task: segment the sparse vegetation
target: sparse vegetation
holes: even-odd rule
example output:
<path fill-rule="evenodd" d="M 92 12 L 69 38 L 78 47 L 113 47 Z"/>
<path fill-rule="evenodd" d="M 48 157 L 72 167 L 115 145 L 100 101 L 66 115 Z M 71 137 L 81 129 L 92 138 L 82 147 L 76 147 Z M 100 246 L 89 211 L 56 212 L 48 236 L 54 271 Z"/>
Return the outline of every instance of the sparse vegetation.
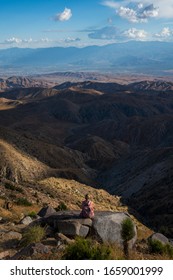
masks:
<path fill-rule="evenodd" d="M 170 257 L 171 258 L 173 258 L 173 246 L 172 246 L 169 244 L 164 244 L 160 241 L 158 240 L 154 240 L 150 239 L 148 240 L 149 250 L 151 254 L 157 254 L 164 255 L 164 254 Z"/>
<path fill-rule="evenodd" d="M 66 204 L 64 202 L 60 202 L 57 208 L 56 207 L 56 211 L 68 210 L 68 208 Z"/>
<path fill-rule="evenodd" d="M 123 220 L 122 225 L 121 235 L 123 240 L 124 252 L 124 253 L 127 258 L 129 257 L 129 253 L 128 242 L 130 240 L 134 237 L 135 234 L 134 227 L 132 220 L 129 218 L 127 218 Z"/>
<path fill-rule="evenodd" d="M 14 184 L 9 183 L 5 183 L 5 185 L 4 185 L 6 189 L 13 190 L 11 191 L 16 191 L 20 193 L 23 193 L 23 189 L 21 187 L 13 185 Z"/>
<path fill-rule="evenodd" d="M 34 211 L 32 211 L 28 213 L 28 217 L 29 216 L 32 218 L 36 218 L 37 213 Z"/>
<path fill-rule="evenodd" d="M 22 198 L 18 198 L 16 202 L 17 205 L 28 206 L 32 206 L 32 203 L 27 200 L 27 198 L 21 197 Z"/>
<path fill-rule="evenodd" d="M 6 189 L 13 190 L 15 190 L 15 186 L 9 183 L 5 183 L 5 185 L 4 185 Z"/>
<path fill-rule="evenodd" d="M 164 246 L 161 241 L 157 240 L 155 240 L 149 239 L 148 241 L 149 249 L 150 253 L 159 254 L 163 254 L 164 252 Z"/>
<path fill-rule="evenodd" d="M 23 237 L 21 241 L 21 245 L 24 246 L 26 246 L 30 244 L 35 242 L 39 242 L 44 238 L 45 234 L 45 228 L 44 228 L 40 226 L 35 226 L 31 227 L 24 232 Z"/>
<path fill-rule="evenodd" d="M 71 244 L 68 245 L 66 249 L 64 254 L 63 259 L 70 260 L 108 260 L 113 259 L 112 251 L 110 246 L 108 245 L 98 243 L 93 240 L 89 239 L 85 239 L 80 237 L 77 237 L 75 243 Z"/>

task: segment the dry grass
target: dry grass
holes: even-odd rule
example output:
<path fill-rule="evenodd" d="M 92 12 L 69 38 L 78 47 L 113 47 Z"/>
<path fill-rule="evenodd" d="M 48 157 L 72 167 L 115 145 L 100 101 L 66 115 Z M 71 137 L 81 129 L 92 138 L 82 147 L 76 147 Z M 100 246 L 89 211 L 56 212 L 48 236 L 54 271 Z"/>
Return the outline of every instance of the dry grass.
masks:
<path fill-rule="evenodd" d="M 0 164 L 1 176 L 6 177 L 7 170 L 11 170 L 11 178 L 18 182 L 22 177 L 24 181 L 33 180 L 31 179 L 41 178 L 47 173 L 48 167 L 36 159 L 25 154 L 18 150 L 17 148 L 3 140 L 0 140 L 0 152 L 1 160 Z"/>
<path fill-rule="evenodd" d="M 90 186 L 83 184 L 80 183 L 74 180 L 63 179 L 59 178 L 47 178 L 49 179 L 42 180 L 38 182 L 41 187 L 45 190 L 47 191 L 51 191 L 56 195 L 59 202 L 62 201 L 66 204 L 68 208 L 73 210 L 78 209 L 80 209 L 82 200 L 83 200 L 86 193 L 88 193 L 94 203 L 96 211 L 97 210 L 101 210 L 118 211 L 119 199 L 119 197 L 113 196 L 109 194 L 109 193 L 102 189 L 96 189 Z"/>
<path fill-rule="evenodd" d="M 7 110 L 15 108 L 17 105 L 21 104 L 21 103 L 20 101 L 5 99 L 7 98 L 0 98 L 0 111 L 5 110 Z"/>
<path fill-rule="evenodd" d="M 28 207 L 24 206 L 19 206 L 14 204 L 12 209 L 10 210 L 8 210 L 4 209 L 4 200 L 2 199 L 0 199 L 0 216 L 5 219 L 12 222 L 19 222 L 23 217 L 28 215 L 30 212 L 35 211 L 37 213 L 40 209 L 41 208 L 37 205 L 33 205 Z"/>

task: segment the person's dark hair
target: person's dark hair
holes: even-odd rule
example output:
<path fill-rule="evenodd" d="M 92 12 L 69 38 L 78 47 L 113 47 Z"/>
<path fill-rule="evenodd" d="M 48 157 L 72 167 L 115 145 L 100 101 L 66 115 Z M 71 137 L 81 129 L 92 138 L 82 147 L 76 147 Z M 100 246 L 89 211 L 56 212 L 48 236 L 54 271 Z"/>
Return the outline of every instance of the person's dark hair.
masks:
<path fill-rule="evenodd" d="M 85 196 L 85 200 L 86 198 L 88 201 L 89 197 L 89 194 L 86 194 Z"/>

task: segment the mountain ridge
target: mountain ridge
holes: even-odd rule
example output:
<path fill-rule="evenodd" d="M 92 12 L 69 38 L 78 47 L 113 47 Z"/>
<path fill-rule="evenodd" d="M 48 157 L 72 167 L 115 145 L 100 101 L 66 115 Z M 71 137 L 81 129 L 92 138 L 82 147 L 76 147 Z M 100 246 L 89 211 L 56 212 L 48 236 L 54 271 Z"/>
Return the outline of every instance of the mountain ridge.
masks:
<path fill-rule="evenodd" d="M 0 66 L 6 69 L 17 69 L 22 68 L 23 73 L 26 68 L 33 73 L 36 70 L 45 72 L 45 69 L 52 69 L 53 71 L 66 70 L 80 71 L 85 70 L 98 70 L 102 72 L 103 70 L 116 73 L 120 71 L 123 73 L 125 71 L 137 73 L 153 73 L 157 74 L 172 70 L 172 43 L 168 42 L 161 42 L 157 41 L 149 42 L 129 41 L 129 42 L 110 44 L 102 46 L 90 46 L 81 48 L 71 47 L 64 48 L 62 47 L 58 47 L 34 49 L 21 49 L 15 48 L 3 50 L 0 50 Z"/>

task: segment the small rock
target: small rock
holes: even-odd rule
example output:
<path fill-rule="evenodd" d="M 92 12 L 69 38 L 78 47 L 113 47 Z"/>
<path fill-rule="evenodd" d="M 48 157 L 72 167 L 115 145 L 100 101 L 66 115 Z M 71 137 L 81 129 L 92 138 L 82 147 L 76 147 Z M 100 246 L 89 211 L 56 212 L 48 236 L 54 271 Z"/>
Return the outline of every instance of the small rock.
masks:
<path fill-rule="evenodd" d="M 0 260 L 4 259 L 5 258 L 10 255 L 10 252 L 8 251 L 4 251 L 0 253 Z"/>
<path fill-rule="evenodd" d="M 32 219 L 30 216 L 27 216 L 23 218 L 20 222 L 21 224 L 28 225 L 31 223 L 32 223 L 33 220 Z"/>
<path fill-rule="evenodd" d="M 22 234 L 18 233 L 19 232 L 10 231 L 8 232 L 6 232 L 2 233 L 2 231 L 0 235 L 1 247 L 4 249 L 9 249 L 16 248 L 18 246 L 19 242 L 22 238 Z"/>
<path fill-rule="evenodd" d="M 50 238 L 50 237 L 54 237 L 54 232 L 55 234 L 54 229 L 54 228 L 50 226 L 46 226 L 46 236 Z"/>
<path fill-rule="evenodd" d="M 169 239 L 167 237 L 160 233 L 155 233 L 151 235 L 148 239 L 154 240 L 158 240 L 159 241 L 163 244 L 168 244 L 169 243 Z"/>
<path fill-rule="evenodd" d="M 75 240 L 73 239 L 68 238 L 68 237 L 61 233 L 57 233 L 56 232 L 55 237 L 57 240 L 58 241 L 59 241 L 65 244 L 71 244 L 75 242 Z"/>
<path fill-rule="evenodd" d="M 56 213 L 55 209 L 49 206 L 45 207 L 43 207 L 37 214 L 38 216 L 43 217 Z"/>
<path fill-rule="evenodd" d="M 33 243 L 29 245 L 18 252 L 13 256 L 9 259 L 16 260 L 25 259 L 27 257 L 31 257 L 35 256 L 39 254 L 48 254 L 50 252 L 49 248 L 41 243 Z"/>
<path fill-rule="evenodd" d="M 44 240 L 43 239 L 41 243 L 44 245 L 49 246 L 57 246 L 57 240 L 54 238 L 48 238 Z"/>
<path fill-rule="evenodd" d="M 22 238 L 22 234 L 14 231 L 10 231 L 4 235 L 4 239 L 7 240 L 13 239 L 17 240 L 21 240 Z"/>

